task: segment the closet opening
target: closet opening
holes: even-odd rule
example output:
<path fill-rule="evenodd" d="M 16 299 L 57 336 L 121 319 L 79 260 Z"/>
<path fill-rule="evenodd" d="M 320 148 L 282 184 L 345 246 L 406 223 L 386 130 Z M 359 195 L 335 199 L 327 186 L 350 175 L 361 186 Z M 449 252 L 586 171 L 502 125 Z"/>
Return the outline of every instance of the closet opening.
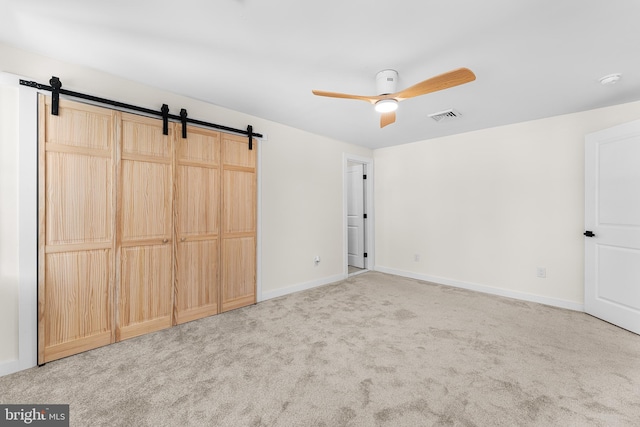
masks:
<path fill-rule="evenodd" d="M 345 246 L 345 267 L 347 276 L 359 274 L 374 268 L 373 247 L 373 163 L 372 159 L 350 156 L 345 156 L 344 175 L 344 184 Z"/>

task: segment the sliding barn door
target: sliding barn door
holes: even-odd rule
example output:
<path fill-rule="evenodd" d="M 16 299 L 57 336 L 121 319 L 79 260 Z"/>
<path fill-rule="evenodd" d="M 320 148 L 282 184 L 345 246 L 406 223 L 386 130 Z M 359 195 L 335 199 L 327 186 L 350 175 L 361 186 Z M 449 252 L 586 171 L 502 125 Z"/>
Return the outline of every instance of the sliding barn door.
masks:
<path fill-rule="evenodd" d="M 60 100 L 59 116 L 50 115 L 50 98 L 42 96 L 39 101 L 39 259 L 38 284 L 39 341 L 38 362 L 43 363 L 111 343 L 250 304 L 256 302 L 256 159 L 257 145 L 249 151 L 246 138 L 193 127 L 189 128 L 188 138 L 183 139 L 179 127 L 169 123 L 169 135 L 163 135 L 163 121 L 67 101 Z"/>
<path fill-rule="evenodd" d="M 247 138 L 233 135 L 222 134 L 222 166 L 223 170 L 222 187 L 223 203 L 222 226 L 222 255 L 221 310 L 225 311 L 252 304 L 256 302 L 256 201 L 256 159 L 257 143 L 252 150 L 248 149 Z"/>
<path fill-rule="evenodd" d="M 172 137 L 163 135 L 162 121 L 123 113 L 121 125 L 120 198 L 118 206 L 119 230 L 118 234 L 119 264 L 118 320 L 117 339 L 121 340 L 172 326 L 173 287 L 172 198 L 173 168 L 173 150 Z"/>
<path fill-rule="evenodd" d="M 115 203 L 113 111 L 61 100 L 57 117 L 51 114 L 51 97 L 39 97 L 39 266 L 38 303 L 39 311 L 38 334 L 39 338 L 38 359 L 39 364 L 111 343 L 114 339 L 113 299 L 114 295 Z"/>
<path fill-rule="evenodd" d="M 190 128 L 186 139 L 181 138 L 181 129 L 176 127 L 175 135 L 176 153 L 175 213 L 176 257 L 175 310 L 176 323 L 182 323 L 218 313 L 219 262 L 220 204 L 220 133 L 198 128 Z"/>

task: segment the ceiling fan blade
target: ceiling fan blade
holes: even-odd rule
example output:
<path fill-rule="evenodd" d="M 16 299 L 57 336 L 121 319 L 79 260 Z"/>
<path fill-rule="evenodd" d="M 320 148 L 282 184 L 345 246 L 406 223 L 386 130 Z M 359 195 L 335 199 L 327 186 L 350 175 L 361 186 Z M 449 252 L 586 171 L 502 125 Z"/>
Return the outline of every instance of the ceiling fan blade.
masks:
<path fill-rule="evenodd" d="M 466 68 L 460 68 L 439 75 L 423 81 L 410 87 L 391 95 L 399 101 L 457 86 L 463 84 L 470 82 L 476 79 L 475 74 L 470 70 Z"/>
<path fill-rule="evenodd" d="M 347 94 L 341 93 L 322 91 L 316 90 L 312 90 L 313 95 L 328 97 L 348 99 L 352 99 L 361 100 L 374 104 L 379 100 L 385 98 L 381 96 L 364 96 Z"/>
<path fill-rule="evenodd" d="M 396 118 L 396 113 L 397 112 L 393 111 L 392 112 L 382 113 L 380 119 L 380 128 L 382 128 L 386 126 L 395 122 Z"/>

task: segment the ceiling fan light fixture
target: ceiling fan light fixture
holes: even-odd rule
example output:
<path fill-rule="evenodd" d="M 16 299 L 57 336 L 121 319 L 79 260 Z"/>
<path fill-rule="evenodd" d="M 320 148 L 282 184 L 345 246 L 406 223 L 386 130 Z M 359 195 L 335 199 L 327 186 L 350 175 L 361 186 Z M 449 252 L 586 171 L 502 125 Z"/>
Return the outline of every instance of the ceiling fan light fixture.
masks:
<path fill-rule="evenodd" d="M 376 75 L 376 86 L 378 90 L 378 95 L 374 96 L 366 96 L 324 91 L 312 90 L 312 93 L 317 96 L 358 100 L 373 104 L 376 111 L 380 113 L 380 127 L 382 128 L 395 122 L 396 120 L 396 111 L 400 101 L 438 91 L 474 81 L 476 78 L 475 74 L 467 68 L 459 68 L 442 74 L 432 77 L 400 91 L 396 91 L 396 85 L 398 74 L 395 70 L 383 70 Z"/>
<path fill-rule="evenodd" d="M 382 99 L 384 100 L 380 100 L 375 103 L 375 110 L 380 113 L 386 113 L 395 111 L 398 107 L 398 101 L 394 99 Z"/>

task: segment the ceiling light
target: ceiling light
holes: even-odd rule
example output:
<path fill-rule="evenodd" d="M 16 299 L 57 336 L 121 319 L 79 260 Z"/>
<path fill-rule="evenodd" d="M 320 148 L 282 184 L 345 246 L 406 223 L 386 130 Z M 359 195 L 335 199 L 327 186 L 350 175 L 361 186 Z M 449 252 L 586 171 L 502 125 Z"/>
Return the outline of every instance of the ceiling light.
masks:
<path fill-rule="evenodd" d="M 376 102 L 375 106 L 375 110 L 378 112 L 382 113 L 386 113 L 395 111 L 398 107 L 398 101 L 394 99 L 384 99 Z"/>
<path fill-rule="evenodd" d="M 600 78 L 599 81 L 602 85 L 609 85 L 614 84 L 620 79 L 622 74 L 620 73 L 613 73 L 615 74 L 610 74 Z"/>

